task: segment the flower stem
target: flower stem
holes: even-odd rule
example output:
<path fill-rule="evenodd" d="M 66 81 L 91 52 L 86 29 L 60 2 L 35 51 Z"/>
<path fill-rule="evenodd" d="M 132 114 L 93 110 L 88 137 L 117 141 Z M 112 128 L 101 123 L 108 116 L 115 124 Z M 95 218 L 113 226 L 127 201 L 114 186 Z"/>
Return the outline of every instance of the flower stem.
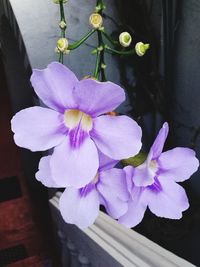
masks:
<path fill-rule="evenodd" d="M 60 21 L 64 21 L 66 24 L 65 15 L 65 14 L 63 2 L 62 0 L 59 1 L 60 11 Z M 63 64 L 63 60 L 64 56 L 63 52 L 60 51 L 59 56 L 59 62 Z M 61 38 L 65 38 L 65 36 L 66 26 L 65 28 L 61 28 Z"/>
<path fill-rule="evenodd" d="M 104 65 L 105 65 L 104 58 L 104 47 L 105 45 L 103 41 L 102 32 L 101 30 L 97 29 L 98 43 L 98 45 L 96 57 L 96 61 L 94 73 L 94 77 L 97 79 L 99 79 L 99 75 L 101 72 L 101 79 L 102 81 L 106 81 L 106 78 L 104 68 L 101 67 Z M 101 7 L 98 12 L 102 17 L 102 12 L 104 8 L 104 5 L 103 0 L 97 0 L 96 5 Z"/>
<path fill-rule="evenodd" d="M 93 29 L 90 31 L 83 37 L 78 41 L 68 46 L 69 51 L 70 50 L 73 50 L 77 48 L 87 40 L 96 30 L 97 29 Z"/>
<path fill-rule="evenodd" d="M 60 8 L 60 21 L 64 21 L 66 24 L 65 15 L 63 1 L 61 1 L 59 2 Z M 62 28 L 64 29 L 61 29 L 61 37 L 63 37 L 64 39 L 65 35 L 66 28 Z"/>
<path fill-rule="evenodd" d="M 135 50 L 131 49 L 133 50 L 124 51 L 120 51 L 112 48 L 106 45 L 105 48 L 105 49 L 108 53 L 120 55 L 131 55 L 135 54 Z"/>
<path fill-rule="evenodd" d="M 93 76 L 94 76 L 95 79 L 96 77 L 97 81 L 99 79 L 100 65 L 100 59 L 101 51 L 97 51 L 96 60 L 95 68 Z"/>
<path fill-rule="evenodd" d="M 113 40 L 110 36 L 109 34 L 108 34 L 104 31 L 102 31 L 102 35 L 114 46 L 116 46 L 118 43 L 118 41 Z"/>

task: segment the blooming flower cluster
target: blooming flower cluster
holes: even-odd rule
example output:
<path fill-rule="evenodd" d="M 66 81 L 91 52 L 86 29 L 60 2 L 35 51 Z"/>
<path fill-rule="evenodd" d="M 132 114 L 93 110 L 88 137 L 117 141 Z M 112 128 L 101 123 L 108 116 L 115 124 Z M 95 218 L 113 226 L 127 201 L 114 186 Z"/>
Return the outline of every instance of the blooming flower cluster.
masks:
<path fill-rule="evenodd" d="M 34 151 L 42 151 L 53 149 L 49 156 L 41 158 L 36 178 L 47 187 L 66 188 L 60 199 L 60 211 L 66 222 L 75 224 L 81 228 L 86 228 L 94 222 L 98 215 L 100 205 L 104 206 L 108 214 L 126 226 L 133 227 L 141 221 L 147 207 L 158 216 L 175 219 L 181 218 L 182 212 L 188 208 L 188 200 L 184 189 L 176 183 L 188 179 L 197 169 L 199 164 L 192 149 L 184 148 L 177 148 L 161 153 L 168 133 L 168 123 L 164 124 L 151 148 L 146 161 L 137 167 L 128 166 L 123 169 L 113 167 L 121 160 L 138 154 L 142 145 L 141 141 L 142 133 L 141 129 L 135 121 L 124 115 L 112 116 L 110 112 L 116 109 L 125 99 L 124 90 L 119 86 L 111 82 L 100 82 L 94 79 L 90 78 L 79 81 L 73 72 L 62 64 L 53 62 L 45 70 L 34 70 L 31 79 L 35 92 L 47 107 L 31 107 L 18 112 L 12 119 L 12 129 L 14 133 L 14 139 L 17 145 Z"/>

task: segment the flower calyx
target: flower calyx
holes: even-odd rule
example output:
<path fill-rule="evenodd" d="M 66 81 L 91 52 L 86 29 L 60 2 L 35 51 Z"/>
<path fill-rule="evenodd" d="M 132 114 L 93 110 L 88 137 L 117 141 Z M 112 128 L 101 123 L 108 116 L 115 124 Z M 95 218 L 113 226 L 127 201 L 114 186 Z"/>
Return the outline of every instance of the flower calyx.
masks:
<path fill-rule="evenodd" d="M 130 166 L 136 167 L 140 165 L 145 162 L 146 158 L 147 158 L 147 154 L 145 152 L 141 151 L 136 155 L 136 156 L 125 159 L 122 160 L 122 164 L 125 166 L 132 165 Z"/>
<path fill-rule="evenodd" d="M 146 52 L 150 47 L 150 44 L 146 43 L 148 44 L 144 44 L 143 42 L 138 42 L 137 44 L 136 42 L 135 48 L 136 54 L 141 57 L 142 56 L 144 56 Z"/>
<path fill-rule="evenodd" d="M 102 16 L 98 13 L 92 13 L 89 18 L 89 23 L 94 29 L 98 29 L 101 28 L 102 24 L 103 24 L 103 20 Z"/>
<path fill-rule="evenodd" d="M 71 51 L 69 49 L 68 51 L 68 46 L 69 44 L 67 39 L 65 38 L 59 38 L 57 42 L 56 52 L 61 52 L 65 54 L 67 54 Z"/>
<path fill-rule="evenodd" d="M 125 47 L 129 47 L 131 45 L 132 39 L 131 35 L 127 32 L 122 32 L 119 36 L 119 41 L 121 45 L 121 46 Z"/>

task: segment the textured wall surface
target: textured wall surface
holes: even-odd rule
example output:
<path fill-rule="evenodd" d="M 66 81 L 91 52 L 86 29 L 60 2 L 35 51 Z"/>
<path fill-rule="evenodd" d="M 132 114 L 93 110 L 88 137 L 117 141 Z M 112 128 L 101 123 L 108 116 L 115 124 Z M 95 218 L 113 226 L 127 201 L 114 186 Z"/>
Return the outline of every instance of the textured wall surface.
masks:
<path fill-rule="evenodd" d="M 200 50 L 200 36 L 199 32 L 200 26 L 200 1 L 196 0 L 183 0 L 182 2 L 181 19 L 177 31 L 175 42 L 175 51 L 174 64 L 175 68 L 174 75 L 174 87 L 172 93 L 172 106 L 170 110 L 172 119 L 178 127 L 174 127 L 174 139 L 177 145 L 186 146 L 190 146 L 192 140 L 196 132 L 192 128 L 200 128 L 200 56 L 199 58 Z M 193 177 L 191 181 L 193 189 L 200 197 L 200 180 L 199 178 L 200 172 L 197 172 Z M 197 138 L 197 140 L 195 149 L 199 159 L 200 157 L 200 138 Z"/>
<path fill-rule="evenodd" d="M 29 59 L 32 68 L 45 68 L 49 62 L 58 60 L 58 55 L 54 53 L 56 42 L 60 34 L 60 30 L 58 26 L 59 20 L 59 5 L 54 4 L 53 1 L 47 0 L 36 0 L 32 1 L 22 0 L 10 0 L 11 4 L 22 35 Z M 69 1 L 65 6 L 67 25 L 68 23 L 67 37 L 71 43 L 78 40 L 88 32 L 91 28 L 88 21 L 89 15 L 93 12 L 95 5 L 95 0 L 83 0 L 77 0 L 75 1 Z M 91 51 L 97 46 L 97 34 L 94 34 L 91 38 L 86 41 L 86 43 L 66 56 L 64 62 L 68 67 L 72 69 L 80 79 L 85 76 L 92 74 L 95 66 L 95 56 L 91 55 Z M 106 54 L 105 59 L 107 66 L 106 73 L 107 79 L 120 85 L 120 78 L 117 60 L 114 56 Z M 117 11 L 114 4 L 114 0 L 108 1 L 106 11 L 109 15 L 117 20 L 118 16 Z M 112 20 L 108 19 L 105 19 L 105 26 L 108 32 L 115 31 L 116 27 Z M 128 108 L 126 103 L 120 107 L 120 111 L 125 113 Z"/>

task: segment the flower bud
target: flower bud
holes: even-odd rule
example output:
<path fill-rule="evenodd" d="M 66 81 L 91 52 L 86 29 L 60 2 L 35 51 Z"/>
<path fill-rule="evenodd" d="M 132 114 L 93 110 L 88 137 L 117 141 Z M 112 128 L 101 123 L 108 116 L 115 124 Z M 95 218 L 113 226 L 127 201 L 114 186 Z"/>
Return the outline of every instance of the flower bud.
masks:
<path fill-rule="evenodd" d="M 59 27 L 62 29 L 66 29 L 67 24 L 66 23 L 64 20 L 61 20 L 59 24 Z"/>
<path fill-rule="evenodd" d="M 57 45 L 57 49 L 61 52 L 65 53 L 67 51 L 68 45 L 68 40 L 65 38 L 60 38 L 59 40 L 58 38 Z"/>
<path fill-rule="evenodd" d="M 106 69 L 107 65 L 103 63 L 102 62 L 101 67 L 102 69 Z"/>
<path fill-rule="evenodd" d="M 61 1 L 61 3 L 65 3 L 69 0 L 54 0 L 52 1 L 56 4 L 59 4 Z"/>
<path fill-rule="evenodd" d="M 120 44 L 124 47 L 129 47 L 132 41 L 132 39 L 131 35 L 127 32 L 122 32 L 119 36 L 119 40 Z"/>
<path fill-rule="evenodd" d="M 143 56 L 149 48 L 151 46 L 149 44 L 145 44 L 142 42 L 138 42 L 135 46 L 135 50 L 137 55 L 139 56 Z"/>
<path fill-rule="evenodd" d="M 102 46 L 97 47 L 97 51 L 99 51 L 99 52 L 103 51 L 104 47 L 101 45 Z"/>
<path fill-rule="evenodd" d="M 103 19 L 101 15 L 98 13 L 92 13 L 89 18 L 89 22 L 91 26 L 95 29 L 97 29 L 101 27 L 103 23 Z"/>

